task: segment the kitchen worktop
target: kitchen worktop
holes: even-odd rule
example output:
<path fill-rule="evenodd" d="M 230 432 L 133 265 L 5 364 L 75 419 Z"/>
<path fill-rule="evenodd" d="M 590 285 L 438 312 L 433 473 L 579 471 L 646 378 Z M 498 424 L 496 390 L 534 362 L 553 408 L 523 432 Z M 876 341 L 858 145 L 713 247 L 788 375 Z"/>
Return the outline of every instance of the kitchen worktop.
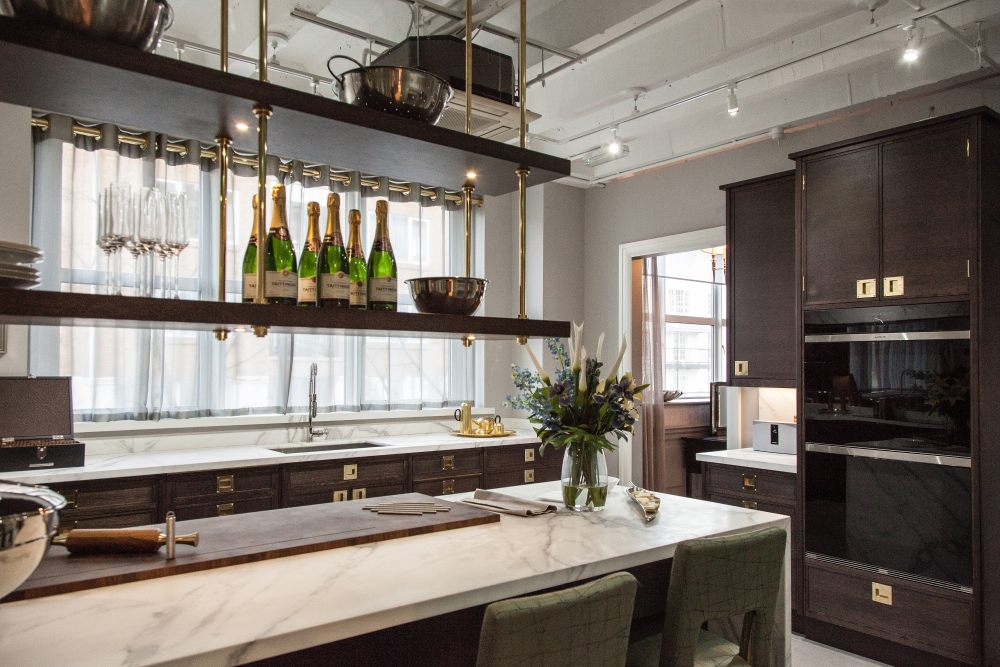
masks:
<path fill-rule="evenodd" d="M 612 489 L 605 512 L 586 514 L 565 511 L 529 518 L 503 515 L 498 523 L 343 548 L 110 587 L 0 605 L 0 653 L 7 664 L 28 665 L 230 665 L 253 661 L 624 569 L 671 558 L 678 542 L 693 538 L 738 533 L 773 525 L 789 529 L 788 517 L 664 494 L 658 518 L 647 525 L 621 488 Z M 783 657 L 789 657 L 790 609 L 787 550 L 784 585 L 779 601 L 780 634 L 784 637 Z M 528 498 L 559 496 L 558 482 L 507 488 L 500 491 Z M 468 493 L 444 497 L 456 501 Z"/>
<path fill-rule="evenodd" d="M 750 448 L 740 448 L 698 453 L 696 459 L 702 462 L 760 469 L 795 474 L 797 461 L 796 455 L 757 451 Z"/>
<path fill-rule="evenodd" d="M 29 471 L 0 472 L 0 477 L 6 480 L 34 484 L 44 484 L 170 473 L 192 472 L 222 468 L 232 468 L 395 455 L 450 450 L 537 443 L 538 439 L 532 430 L 520 430 L 507 437 L 493 438 L 470 438 L 444 433 L 431 433 L 365 437 L 362 441 L 380 446 L 351 449 L 283 454 L 260 445 L 219 447 L 111 454 L 87 455 L 84 467 Z M 291 443 L 281 446 L 317 446 L 360 441 L 355 439 L 350 441 L 338 440 L 327 440 L 310 443 Z"/>

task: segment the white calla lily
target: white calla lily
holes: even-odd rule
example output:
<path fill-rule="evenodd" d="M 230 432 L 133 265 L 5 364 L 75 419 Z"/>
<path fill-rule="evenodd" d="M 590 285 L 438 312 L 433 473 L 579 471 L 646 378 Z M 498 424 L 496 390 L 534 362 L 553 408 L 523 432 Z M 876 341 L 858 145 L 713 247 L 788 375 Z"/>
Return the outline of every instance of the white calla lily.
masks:
<path fill-rule="evenodd" d="M 533 352 L 530 345 L 524 345 L 525 348 L 542 381 L 548 384 L 549 380 L 549 377 L 544 370 L 542 364 Z"/>

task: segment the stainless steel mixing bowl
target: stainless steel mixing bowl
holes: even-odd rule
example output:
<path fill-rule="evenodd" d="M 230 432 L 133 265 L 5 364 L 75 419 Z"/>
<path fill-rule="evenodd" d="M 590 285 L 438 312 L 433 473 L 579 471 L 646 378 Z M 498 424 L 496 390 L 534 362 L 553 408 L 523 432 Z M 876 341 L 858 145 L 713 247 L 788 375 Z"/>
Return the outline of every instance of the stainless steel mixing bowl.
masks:
<path fill-rule="evenodd" d="M 405 281 L 418 311 L 425 313 L 471 315 L 477 310 L 483 297 L 488 280 L 474 277 L 423 277 Z"/>
<path fill-rule="evenodd" d="M 341 85 L 343 101 L 350 104 L 402 116 L 436 125 L 453 94 L 453 89 L 444 79 L 432 73 L 413 68 L 397 66 L 375 66 L 365 67 L 349 56 L 335 55 L 328 60 L 328 69 Z M 359 66 L 340 75 L 334 72 L 329 63 L 336 59 L 347 59 Z"/>
<path fill-rule="evenodd" d="M 89 34 L 97 38 L 124 44 L 150 52 L 156 47 L 162 35 L 172 23 L 173 15 L 170 5 L 164 0 L 6 0 L 0 5 L 12 16 Z"/>
<path fill-rule="evenodd" d="M 58 528 L 58 510 L 66 506 L 66 501 L 62 496 L 44 487 L 24 485 L 11 482 L 0 481 L 0 599 L 15 590 L 29 577 L 39 564 Z"/>

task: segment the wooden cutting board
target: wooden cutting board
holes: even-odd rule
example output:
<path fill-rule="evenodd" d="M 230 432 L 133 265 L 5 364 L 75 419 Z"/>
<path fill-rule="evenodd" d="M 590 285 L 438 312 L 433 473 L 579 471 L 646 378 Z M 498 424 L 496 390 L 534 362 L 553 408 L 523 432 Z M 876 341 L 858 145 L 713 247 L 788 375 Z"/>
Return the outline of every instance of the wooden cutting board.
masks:
<path fill-rule="evenodd" d="M 199 532 L 201 541 L 196 548 L 178 544 L 174 561 L 165 560 L 165 547 L 155 554 L 70 555 L 64 547 L 51 545 L 41 564 L 26 582 L 1 602 L 9 602 L 186 573 L 347 546 L 499 522 L 499 515 L 462 503 L 452 503 L 416 493 L 409 493 L 370 499 L 282 509 L 229 516 L 177 522 L 177 534 Z M 377 514 L 361 509 L 365 506 L 401 501 L 410 502 L 433 502 L 450 507 L 450 511 L 416 516 Z"/>

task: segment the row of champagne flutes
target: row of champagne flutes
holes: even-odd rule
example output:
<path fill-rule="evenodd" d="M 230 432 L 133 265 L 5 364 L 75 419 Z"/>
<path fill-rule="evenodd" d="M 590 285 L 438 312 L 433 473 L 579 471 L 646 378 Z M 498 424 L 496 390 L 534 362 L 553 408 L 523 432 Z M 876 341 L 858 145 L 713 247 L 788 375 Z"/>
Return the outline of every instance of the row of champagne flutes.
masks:
<path fill-rule="evenodd" d="M 106 293 L 123 295 L 121 249 L 127 249 L 134 259 L 133 294 L 137 296 L 154 296 L 157 287 L 162 298 L 178 298 L 179 256 L 189 243 L 187 212 L 187 199 L 184 193 L 165 193 L 156 188 L 133 186 L 127 183 L 116 182 L 105 188 L 98 196 L 98 245 L 107 257 Z M 155 257 L 159 259 L 160 271 L 156 269 Z"/>

